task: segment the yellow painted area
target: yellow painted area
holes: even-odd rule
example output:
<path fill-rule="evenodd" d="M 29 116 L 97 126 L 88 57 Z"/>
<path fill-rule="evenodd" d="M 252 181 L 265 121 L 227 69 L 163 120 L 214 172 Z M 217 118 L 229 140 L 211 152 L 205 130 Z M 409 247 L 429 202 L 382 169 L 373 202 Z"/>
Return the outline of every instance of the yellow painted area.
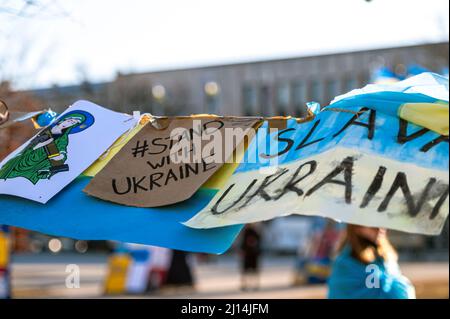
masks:
<path fill-rule="evenodd" d="M 235 155 L 236 160 L 232 163 L 224 163 L 222 167 L 209 178 L 202 186 L 204 188 L 216 189 L 220 189 L 224 187 L 227 181 L 237 168 L 241 160 L 244 155 L 246 148 L 241 147 L 237 147 Z"/>
<path fill-rule="evenodd" d="M 48 155 L 48 159 L 49 157 L 50 159 L 61 155 L 60 153 L 56 153 L 58 154 Z"/>
<path fill-rule="evenodd" d="M 226 184 L 228 180 L 237 168 L 239 165 L 249 145 L 245 138 L 236 148 L 234 151 L 233 158 L 236 160 L 232 163 L 226 163 L 202 185 L 203 188 L 216 189 L 222 189 Z M 254 128 L 257 130 L 262 124 L 262 122 L 258 122 Z"/>
<path fill-rule="evenodd" d="M 125 293 L 126 289 L 127 275 L 129 267 L 131 263 L 131 257 L 126 254 L 115 254 L 109 258 L 108 266 L 109 268 L 108 276 L 107 276 L 105 284 L 105 294 L 121 294 Z"/>
<path fill-rule="evenodd" d="M 82 174 L 89 177 L 93 177 L 104 168 L 113 157 L 119 152 L 121 148 L 129 142 L 151 119 L 149 116 L 144 115 L 137 126 L 130 131 L 122 135 L 110 148 L 107 152 L 87 169 Z M 233 173 L 235 171 L 244 155 L 248 146 L 245 140 L 236 148 L 234 155 L 235 162 L 231 163 L 225 163 L 202 187 L 215 189 L 219 189 L 223 187 L 228 179 Z M 258 123 L 255 127 L 255 129 L 262 124 L 263 123 Z"/>
<path fill-rule="evenodd" d="M 0 269 L 2 269 L 6 268 L 9 262 L 9 241 L 8 237 L 0 232 Z"/>
<path fill-rule="evenodd" d="M 439 134 L 447 136 L 449 135 L 449 107 L 448 103 L 444 102 L 438 103 L 407 103 L 402 105 L 399 109 L 399 116 L 403 119 L 407 121 L 429 129 Z"/>
<path fill-rule="evenodd" d="M 399 80 L 395 78 L 382 78 L 382 79 L 375 82 L 375 84 L 391 84 L 399 82 Z"/>
<path fill-rule="evenodd" d="M 329 266 L 321 265 L 320 264 L 308 263 L 305 268 L 310 275 L 313 275 L 324 278 L 328 277 L 330 274 L 331 270 Z"/>
<path fill-rule="evenodd" d="M 150 119 L 144 115 L 140 121 L 138 125 L 128 132 L 124 133 L 101 157 L 88 168 L 82 174 L 89 177 L 93 177 L 105 167 L 108 163 L 121 149 L 124 146 L 147 124 Z"/>

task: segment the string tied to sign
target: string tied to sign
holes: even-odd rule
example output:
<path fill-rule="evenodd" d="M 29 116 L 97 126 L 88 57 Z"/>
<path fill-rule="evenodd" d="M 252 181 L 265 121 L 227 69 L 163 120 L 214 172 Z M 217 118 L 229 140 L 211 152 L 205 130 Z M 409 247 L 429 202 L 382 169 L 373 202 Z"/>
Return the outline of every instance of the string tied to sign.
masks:
<path fill-rule="evenodd" d="M 150 122 L 155 128 L 158 124 L 156 118 L 152 114 L 148 113 L 141 114 L 139 111 L 134 111 L 132 117 L 126 121 L 135 120 L 135 124 L 130 128 L 118 139 L 116 143 L 103 153 L 99 158 L 99 160 L 104 160 L 109 156 L 110 152 L 118 148 L 122 148 L 128 141 L 131 133 L 139 126 L 143 126 Z"/>

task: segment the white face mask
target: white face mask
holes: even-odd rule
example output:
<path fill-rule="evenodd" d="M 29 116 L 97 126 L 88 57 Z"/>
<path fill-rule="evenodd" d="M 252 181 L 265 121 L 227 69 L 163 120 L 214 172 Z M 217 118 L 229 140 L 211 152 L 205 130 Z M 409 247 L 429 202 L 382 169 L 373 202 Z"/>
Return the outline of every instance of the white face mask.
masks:
<path fill-rule="evenodd" d="M 57 134 L 61 134 L 63 130 L 69 128 L 78 124 L 82 122 L 81 121 L 77 119 L 73 119 L 69 118 L 58 124 L 52 128 L 52 133 Z"/>

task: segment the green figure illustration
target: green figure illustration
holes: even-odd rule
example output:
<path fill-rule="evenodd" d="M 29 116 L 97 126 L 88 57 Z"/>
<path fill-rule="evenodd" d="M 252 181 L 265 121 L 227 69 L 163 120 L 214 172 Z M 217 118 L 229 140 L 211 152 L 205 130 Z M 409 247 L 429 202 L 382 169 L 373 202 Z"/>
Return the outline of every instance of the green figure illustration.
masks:
<path fill-rule="evenodd" d="M 0 179 L 6 180 L 18 177 L 23 177 L 27 179 L 35 185 L 41 179 L 49 179 L 57 173 L 69 171 L 69 165 L 65 164 L 67 157 L 67 148 L 70 140 L 69 135 L 83 131 L 89 127 L 94 123 L 94 118 L 90 113 L 83 111 L 73 111 L 66 114 L 59 119 L 52 125 L 46 128 L 30 141 L 30 143 L 17 155 L 4 164 L 0 169 Z"/>

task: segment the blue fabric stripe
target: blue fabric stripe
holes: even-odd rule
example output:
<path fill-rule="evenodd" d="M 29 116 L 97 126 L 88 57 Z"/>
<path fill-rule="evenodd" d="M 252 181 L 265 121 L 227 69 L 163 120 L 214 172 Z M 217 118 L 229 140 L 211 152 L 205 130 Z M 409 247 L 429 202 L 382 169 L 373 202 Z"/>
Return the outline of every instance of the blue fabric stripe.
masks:
<path fill-rule="evenodd" d="M 212 229 L 194 229 L 184 226 L 181 222 L 188 220 L 209 203 L 216 191 L 212 190 L 200 190 L 190 199 L 178 204 L 159 208 L 140 208 L 124 206 L 97 199 L 86 194 L 81 191 L 89 182 L 90 178 L 80 177 L 52 199 L 45 205 L 24 199 L 6 195 L 0 195 L 0 224 L 15 226 L 37 231 L 51 235 L 86 240 L 112 240 L 152 245 L 187 251 L 219 254 L 224 252 L 229 248 L 243 226 L 238 225 Z"/>

